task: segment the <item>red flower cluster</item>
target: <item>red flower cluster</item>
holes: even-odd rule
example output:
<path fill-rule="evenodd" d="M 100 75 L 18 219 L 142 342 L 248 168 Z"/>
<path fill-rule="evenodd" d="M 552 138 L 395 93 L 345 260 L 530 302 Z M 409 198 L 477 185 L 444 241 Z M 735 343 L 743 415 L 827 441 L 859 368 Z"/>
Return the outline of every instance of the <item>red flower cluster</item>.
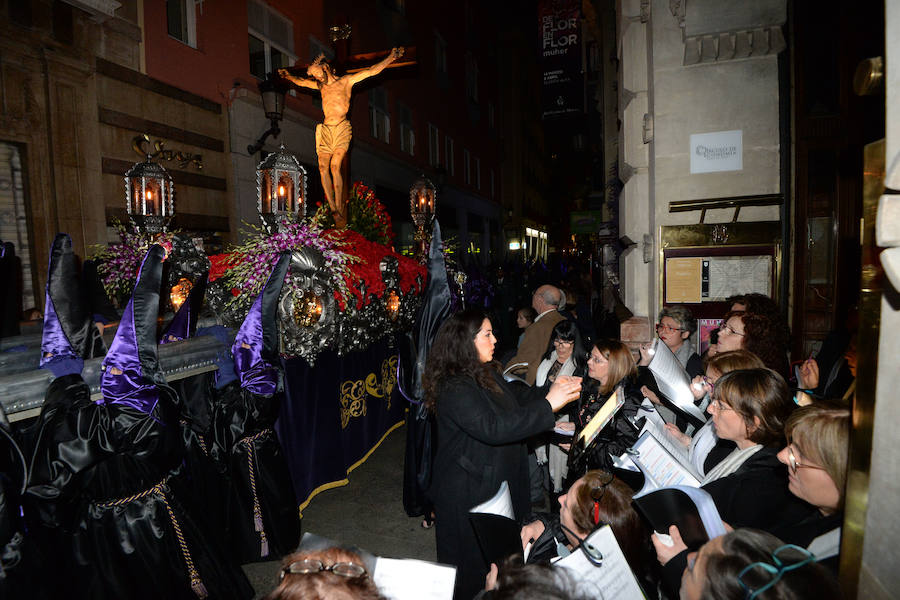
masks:
<path fill-rule="evenodd" d="M 367 240 L 357 232 L 349 230 L 335 231 L 328 232 L 346 243 L 346 252 L 361 259 L 350 265 L 352 280 L 348 279 L 347 284 L 356 299 L 357 308 L 361 308 L 369 299 L 363 298 L 359 284 L 363 282 L 368 293 L 380 298 L 384 296 L 386 290 L 381 276 L 380 263 L 387 255 L 398 258 L 400 279 L 399 284 L 401 293 L 421 293 L 424 288 L 424 282 L 427 276 L 427 270 L 416 261 L 398 254 L 389 247 Z M 421 275 L 422 285 L 416 287 L 416 278 Z M 336 298 L 343 304 L 342 299 L 336 293 Z"/>

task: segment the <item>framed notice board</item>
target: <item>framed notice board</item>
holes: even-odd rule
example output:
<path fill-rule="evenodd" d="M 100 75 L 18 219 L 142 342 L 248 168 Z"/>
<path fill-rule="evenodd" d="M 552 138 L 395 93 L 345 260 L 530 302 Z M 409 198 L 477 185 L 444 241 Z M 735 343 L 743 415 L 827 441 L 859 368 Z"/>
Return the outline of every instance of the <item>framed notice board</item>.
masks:
<path fill-rule="evenodd" d="M 728 297 L 744 293 L 756 292 L 771 296 L 779 303 L 779 285 L 782 269 L 782 252 L 781 225 L 778 221 L 668 226 L 661 227 L 659 240 L 660 280 L 660 307 L 678 304 L 687 305 L 697 319 L 719 319 L 731 307 L 725 302 Z"/>

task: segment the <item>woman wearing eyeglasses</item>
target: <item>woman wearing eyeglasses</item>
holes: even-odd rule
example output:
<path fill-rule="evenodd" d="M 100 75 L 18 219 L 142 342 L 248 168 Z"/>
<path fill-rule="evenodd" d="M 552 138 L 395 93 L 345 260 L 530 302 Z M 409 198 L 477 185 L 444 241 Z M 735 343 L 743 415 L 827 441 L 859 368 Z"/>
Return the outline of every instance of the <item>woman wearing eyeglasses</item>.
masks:
<path fill-rule="evenodd" d="M 625 402 L 613 419 L 599 434 L 597 439 L 578 465 L 569 464 L 568 480 L 574 480 L 589 469 L 611 469 L 613 465 L 610 455 L 619 456 L 637 440 L 638 430 L 629 421 L 635 417 L 643 398 L 637 382 L 637 368 L 631 350 L 621 342 L 616 340 L 599 340 L 592 348 L 587 360 L 587 373 L 589 378 L 583 389 L 574 415 L 575 429 L 575 439 L 621 383 L 625 396 Z"/>
<path fill-rule="evenodd" d="M 705 474 L 735 449 L 735 444 L 730 440 L 719 439 L 716 433 L 713 420 L 709 420 L 691 436 L 685 434 L 675 425 L 668 422 L 665 426 L 666 430 L 683 445 L 688 448 L 691 462 L 700 474 Z M 721 376 L 735 370 L 764 368 L 764 364 L 756 355 L 744 350 L 736 350 L 717 354 L 708 361 L 705 375 L 695 377 L 691 387 L 697 401 L 707 400 L 699 406 L 705 409 Z"/>
<path fill-rule="evenodd" d="M 675 355 L 688 374 L 692 378 L 703 373 L 702 361 L 699 356 L 694 350 L 689 340 L 697 328 L 697 322 L 689 308 L 679 305 L 665 307 L 660 311 L 656 328 L 656 333 L 659 338 Z M 642 346 L 640 366 L 647 366 L 652 358 L 646 348 Z"/>
<path fill-rule="evenodd" d="M 688 567 L 684 570 L 681 581 L 680 596 L 681 600 L 792 600 L 800 598 L 814 598 L 818 600 L 836 600 L 841 597 L 837 583 L 825 567 L 819 564 L 809 552 L 796 546 L 785 544 L 771 534 L 749 529 L 740 529 L 710 540 L 696 552 L 688 554 Z"/>
<path fill-rule="evenodd" d="M 535 434 L 552 429 L 555 421 L 554 413 L 579 396 L 581 378 L 559 376 L 549 388 L 533 387 L 524 392 L 507 384 L 500 375 L 499 364 L 492 360 L 496 342 L 490 321 L 480 309 L 471 308 L 451 316 L 440 328 L 430 351 L 423 380 L 426 405 L 436 414 L 437 442 L 432 481 L 428 492 L 435 506 L 437 561 L 457 566 L 455 598 L 469 600 L 481 589 L 488 569 L 468 518 L 469 509 L 495 495 L 503 481 L 508 481 L 514 512 L 520 520 L 530 513 L 527 448 L 524 440 Z"/>
<path fill-rule="evenodd" d="M 784 342 L 789 337 L 783 326 L 768 316 L 763 314 L 741 311 L 729 311 L 724 317 L 724 322 L 718 331 L 718 341 L 715 352 L 719 353 L 733 350 L 744 349 L 757 355 L 768 368 L 772 369 L 785 378 L 789 375 L 788 350 Z"/>
<path fill-rule="evenodd" d="M 335 547 L 317 551 L 291 554 L 283 559 L 279 586 L 264 598 L 267 600 L 387 600 L 378 590 L 368 573 L 361 557 L 354 553 L 344 549 Z"/>
<path fill-rule="evenodd" d="M 805 547 L 816 555 L 818 560 L 836 572 L 843 514 L 844 494 L 847 474 L 850 425 L 850 413 L 847 408 L 818 404 L 797 409 L 786 422 L 785 431 L 788 444 L 778 455 L 778 459 L 788 467 L 790 492 L 816 508 L 806 518 L 773 531 L 779 537 L 785 541 Z"/>
<path fill-rule="evenodd" d="M 592 470 L 576 481 L 565 494 L 559 496 L 560 514 L 537 513 L 533 521 L 522 528 L 521 533 L 523 548 L 532 545 L 528 563 L 546 562 L 555 557 L 580 549 L 580 544 L 598 527 L 609 524 L 629 565 L 646 591 L 655 589 L 655 573 L 652 569 L 652 552 L 646 526 L 631 504 L 633 492 L 629 486 L 606 471 Z"/>
<path fill-rule="evenodd" d="M 572 321 L 567 319 L 557 323 L 554 327 L 550 342 L 542 360 L 537 369 L 535 385 L 540 386 L 553 382 L 559 376 L 572 375 L 582 377 L 585 370 L 585 352 L 577 325 Z M 550 483 L 554 494 L 561 492 L 567 469 L 567 454 L 555 443 L 541 443 L 534 449 L 538 465 L 546 463 L 548 467 Z M 558 416 L 556 428 L 574 431 L 574 424 L 572 418 L 574 410 L 563 410 Z M 542 479 L 546 476 L 544 471 L 539 469 Z M 532 481 L 532 488 L 536 483 Z"/>
<path fill-rule="evenodd" d="M 805 515 L 805 505 L 787 492 L 787 472 L 776 456 L 784 438 L 784 424 L 794 407 L 789 390 L 783 378 L 770 369 L 748 369 L 733 371 L 724 375 L 716 382 L 713 400 L 708 407 L 718 437 L 735 443 L 736 448 L 705 475 L 702 487 L 712 495 L 722 519 L 735 527 L 753 527 L 768 530 L 781 526 Z"/>

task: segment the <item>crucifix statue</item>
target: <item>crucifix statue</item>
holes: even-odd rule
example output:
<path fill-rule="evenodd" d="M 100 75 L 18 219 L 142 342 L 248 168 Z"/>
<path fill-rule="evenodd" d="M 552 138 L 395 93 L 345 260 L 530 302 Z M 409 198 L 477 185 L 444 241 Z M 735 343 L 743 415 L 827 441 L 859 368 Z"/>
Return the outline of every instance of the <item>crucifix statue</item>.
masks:
<path fill-rule="evenodd" d="M 347 118 L 353 85 L 379 73 L 403 56 L 405 50 L 401 47 L 392 49 L 385 59 L 369 67 L 338 77 L 322 54 L 306 70 L 308 77 L 299 77 L 292 74 L 290 69 L 279 69 L 278 74 L 298 87 L 318 90 L 321 94 L 324 122 L 318 125 L 315 132 L 316 150 L 323 189 L 337 228 L 345 228 L 347 223 L 347 197 L 342 176 L 342 169 L 352 136 L 351 126 Z"/>

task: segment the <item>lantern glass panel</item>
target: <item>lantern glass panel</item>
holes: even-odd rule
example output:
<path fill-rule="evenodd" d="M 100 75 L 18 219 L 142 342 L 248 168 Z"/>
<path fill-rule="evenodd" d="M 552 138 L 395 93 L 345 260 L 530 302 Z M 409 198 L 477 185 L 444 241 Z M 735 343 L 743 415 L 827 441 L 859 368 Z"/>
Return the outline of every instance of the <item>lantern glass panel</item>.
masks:
<path fill-rule="evenodd" d="M 266 170 L 262 172 L 262 178 L 261 201 L 260 212 L 265 214 L 274 212 L 272 205 L 273 192 L 272 187 L 272 176 L 271 171 Z"/>
<path fill-rule="evenodd" d="M 282 173 L 278 182 L 277 196 L 278 212 L 293 212 L 295 203 L 294 200 L 294 183 L 292 178 L 289 173 Z"/>

